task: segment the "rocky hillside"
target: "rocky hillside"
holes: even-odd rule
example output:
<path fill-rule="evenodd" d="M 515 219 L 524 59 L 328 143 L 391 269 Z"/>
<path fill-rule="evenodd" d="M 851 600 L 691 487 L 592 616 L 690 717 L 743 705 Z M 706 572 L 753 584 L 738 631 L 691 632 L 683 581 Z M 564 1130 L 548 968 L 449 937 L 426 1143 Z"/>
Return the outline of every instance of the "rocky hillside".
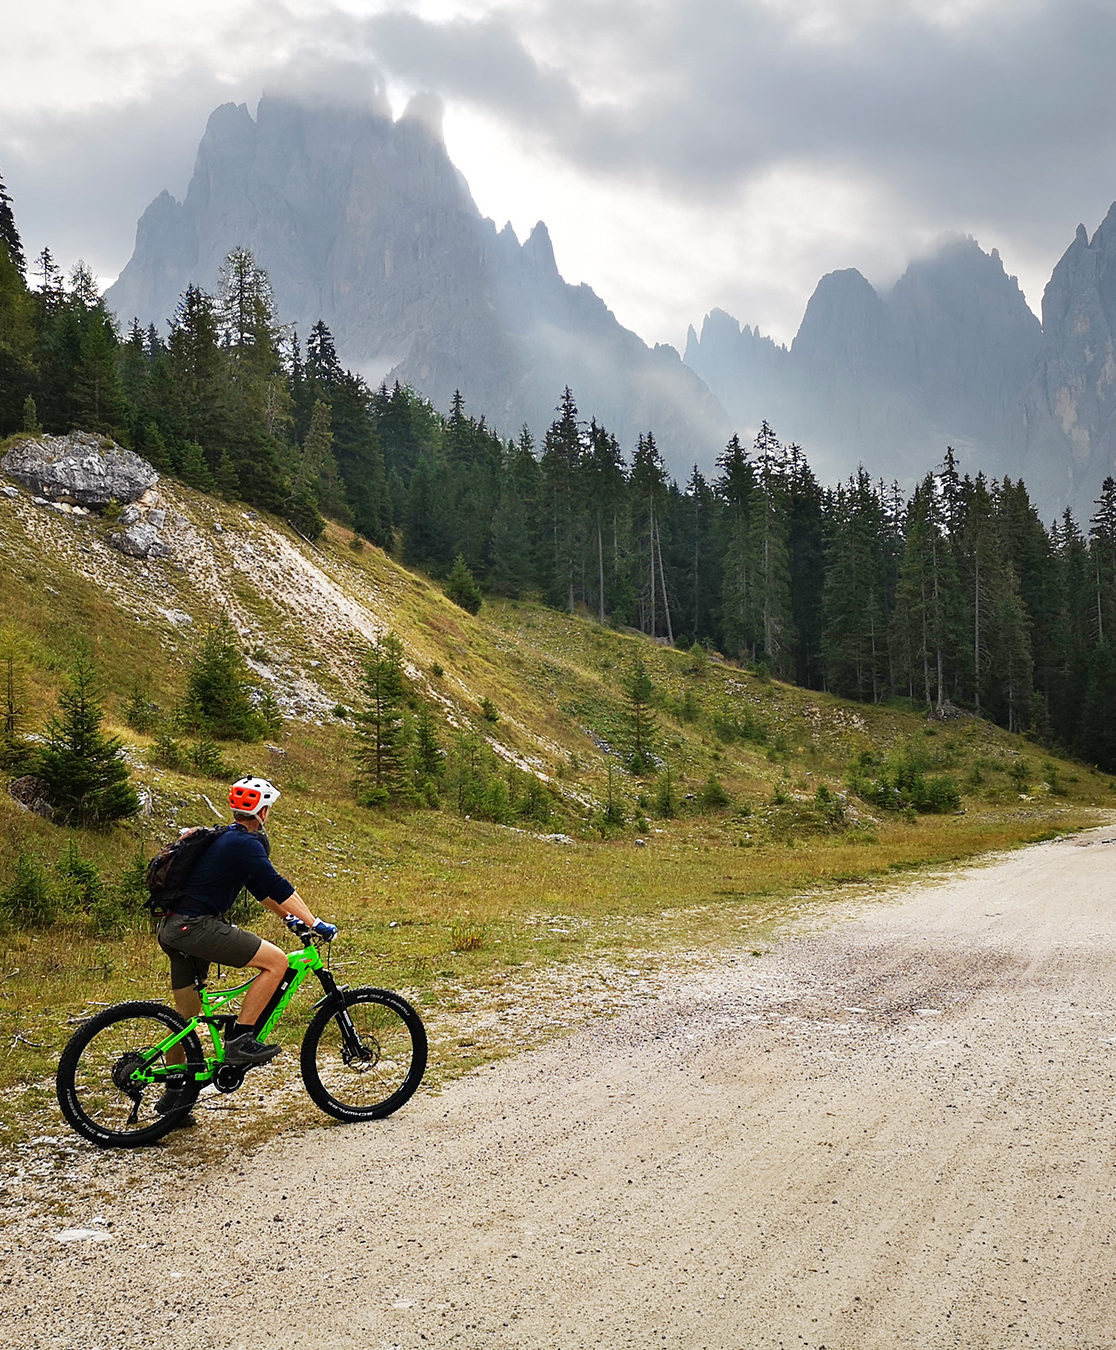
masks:
<path fill-rule="evenodd" d="M 1022 394 L 1038 360 L 1043 335 L 1014 278 L 1007 276 L 997 253 L 985 254 L 973 240 L 956 240 L 930 258 L 913 263 L 891 289 L 881 294 L 854 268 L 829 274 L 818 283 L 791 348 L 780 347 L 721 312 L 707 317 L 700 334 L 690 331 L 684 359 L 703 377 L 742 426 L 754 426 L 765 416 L 784 439 L 801 442 L 823 481 L 845 476 L 862 462 L 872 475 L 911 483 L 935 467 L 949 443 L 960 453 L 964 471 L 1019 477 L 1024 436 Z M 1053 499 L 1054 485 L 1045 471 L 1036 487 L 1045 502 Z M 1069 480 L 1056 486 L 1064 497 Z"/>
<path fill-rule="evenodd" d="M 714 776 L 734 802 L 773 799 L 775 816 L 807 806 L 806 832 L 817 826 L 810 804 L 819 787 L 843 795 L 848 772 L 863 754 L 884 756 L 915 742 L 927 765 L 973 766 L 976 796 L 1006 791 L 1026 743 L 974 719 L 960 718 L 947 736 L 915 713 L 855 704 L 757 677 L 706 654 L 688 653 L 529 603 L 487 602 L 476 618 L 455 605 L 434 585 L 332 525 L 316 547 L 273 519 L 159 478 L 137 457 L 81 436 L 14 443 L 0 464 L 0 563 L 7 581 L 0 595 L 0 629 L 20 642 L 30 687 L 25 703 L 29 728 L 43 724 L 79 645 L 88 649 L 104 678 L 109 716 L 140 768 L 150 768 L 152 739 L 128 729 L 121 714 L 131 690 L 142 687 L 167 716 L 182 696 L 185 673 L 208 624 L 227 616 L 255 675 L 270 688 L 287 721 L 278 746 L 234 750 L 251 762 L 291 752 L 287 770 L 313 796 L 352 802 L 352 708 L 360 701 L 360 665 L 370 643 L 391 630 L 399 636 L 416 693 L 436 710 L 445 743 L 468 731 L 499 758 L 546 784 L 559 820 L 574 831 L 587 829 L 612 795 L 630 822 L 654 788 L 629 772 L 631 728 L 625 688 L 635 660 L 643 660 L 652 678 L 658 789 L 695 802 Z"/>

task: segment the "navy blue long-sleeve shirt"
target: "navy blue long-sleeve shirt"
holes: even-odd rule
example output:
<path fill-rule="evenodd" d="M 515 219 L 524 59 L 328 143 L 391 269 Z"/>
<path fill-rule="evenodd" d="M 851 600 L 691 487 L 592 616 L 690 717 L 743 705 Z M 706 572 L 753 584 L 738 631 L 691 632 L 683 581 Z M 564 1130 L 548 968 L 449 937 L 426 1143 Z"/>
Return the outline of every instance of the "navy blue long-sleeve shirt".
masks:
<path fill-rule="evenodd" d="M 280 904 L 295 893 L 295 887 L 278 873 L 269 861 L 267 845 L 259 833 L 251 831 L 235 822 L 204 851 L 183 889 L 183 899 L 175 905 L 176 912 L 189 916 L 225 913 L 233 904 L 241 889 L 246 887 L 257 900 L 271 899 Z"/>

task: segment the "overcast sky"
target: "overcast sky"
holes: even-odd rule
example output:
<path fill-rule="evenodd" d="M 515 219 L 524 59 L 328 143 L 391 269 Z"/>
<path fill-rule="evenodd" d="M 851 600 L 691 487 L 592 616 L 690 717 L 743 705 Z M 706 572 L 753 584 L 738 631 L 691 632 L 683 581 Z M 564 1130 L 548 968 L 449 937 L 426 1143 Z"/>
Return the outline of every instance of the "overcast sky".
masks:
<path fill-rule="evenodd" d="M 256 103 L 264 88 L 384 101 L 397 115 L 415 91 L 442 97 L 446 144 L 484 214 L 512 223 L 522 240 L 538 218 L 547 222 L 565 279 L 590 284 L 622 320 L 648 341 L 681 342 L 714 305 L 788 342 L 822 273 L 851 265 L 882 286 L 945 234 L 966 233 L 999 252 L 1037 313 L 1049 273 L 1082 221 L 1092 234 L 1116 196 L 1116 4 L 1111 0 L 638 0 L 335 0 L 143 0 L 37 0 L 7 9 L 0 58 L 0 165 L 29 257 L 47 244 L 64 267 L 83 257 L 107 285 L 131 255 L 136 220 L 160 189 L 183 197 L 207 115 L 222 101 Z"/>

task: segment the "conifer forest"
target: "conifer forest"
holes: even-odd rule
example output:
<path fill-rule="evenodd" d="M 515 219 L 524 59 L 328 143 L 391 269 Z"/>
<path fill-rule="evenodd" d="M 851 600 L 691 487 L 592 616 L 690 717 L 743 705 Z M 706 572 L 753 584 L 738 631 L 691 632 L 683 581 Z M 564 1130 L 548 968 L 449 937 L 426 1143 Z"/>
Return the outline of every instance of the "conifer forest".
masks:
<path fill-rule="evenodd" d="M 444 412 L 401 384 L 372 386 L 342 364 L 324 322 L 299 335 L 281 324 L 264 269 L 246 248 L 229 253 L 215 294 L 189 287 L 163 332 L 134 322 L 122 333 L 83 263 L 64 274 L 48 251 L 25 260 L 9 198 L 0 185 L 0 436 L 84 429 L 111 437 L 193 488 L 275 513 L 312 541 L 332 519 L 419 569 L 482 593 L 531 597 L 686 648 L 695 644 L 802 686 L 864 701 L 906 700 L 942 716 L 973 712 L 1112 771 L 1116 768 L 1116 480 L 1101 482 L 1092 519 L 1042 521 L 1022 481 L 988 479 L 948 448 L 912 491 L 858 473 L 842 484 L 822 485 L 811 470 L 807 447 L 783 443 L 772 426 L 727 442 L 708 477 L 695 467 L 683 484 L 669 478 L 653 427 L 628 447 L 577 406 L 574 390 L 557 389 L 554 420 L 538 444 L 527 429 L 506 440 L 458 395 Z"/>

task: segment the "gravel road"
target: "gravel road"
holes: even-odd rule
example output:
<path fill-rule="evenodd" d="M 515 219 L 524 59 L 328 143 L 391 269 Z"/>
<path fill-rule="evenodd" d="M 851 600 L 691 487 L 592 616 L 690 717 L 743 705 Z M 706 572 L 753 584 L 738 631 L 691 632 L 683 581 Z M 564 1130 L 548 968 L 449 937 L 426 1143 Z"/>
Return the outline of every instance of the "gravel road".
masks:
<path fill-rule="evenodd" d="M 1116 1346 L 1116 906 L 1113 902 L 1114 828 L 1030 848 L 872 903 L 828 926 L 790 935 L 761 957 L 734 954 L 658 1002 L 476 1073 L 379 1124 L 311 1131 L 203 1170 L 179 1171 L 173 1142 L 139 1156 L 80 1151 L 112 1193 L 0 1231 L 0 1344 L 30 1350 L 263 1346 L 417 1350 L 436 1348 L 751 1350 L 871 1350 L 1063 1346 L 1094 1350 Z"/>

